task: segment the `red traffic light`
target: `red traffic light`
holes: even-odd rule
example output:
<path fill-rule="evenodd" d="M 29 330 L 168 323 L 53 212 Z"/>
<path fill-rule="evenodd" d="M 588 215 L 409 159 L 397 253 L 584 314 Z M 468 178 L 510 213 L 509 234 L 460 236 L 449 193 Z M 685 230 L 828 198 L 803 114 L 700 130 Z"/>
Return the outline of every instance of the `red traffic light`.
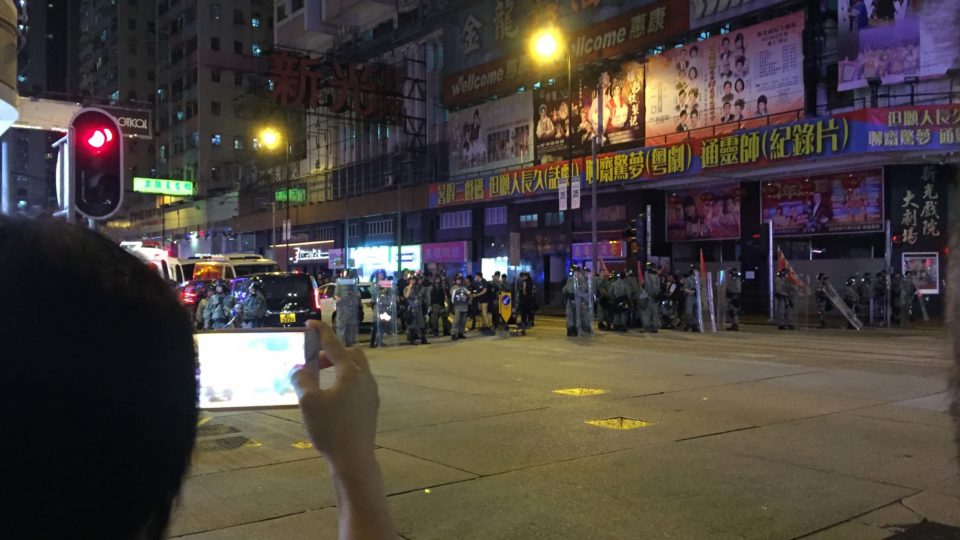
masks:
<path fill-rule="evenodd" d="M 112 128 L 105 125 L 91 128 L 85 133 L 81 135 L 80 140 L 84 142 L 88 148 L 97 153 L 105 149 L 108 144 L 114 140 L 114 132 Z"/>
<path fill-rule="evenodd" d="M 121 129 L 114 116 L 107 112 L 96 108 L 85 108 L 75 114 L 71 121 L 71 145 L 75 147 L 71 152 L 74 208 L 83 216 L 95 219 L 106 219 L 113 215 L 122 204 L 124 188 L 124 161 Z"/>

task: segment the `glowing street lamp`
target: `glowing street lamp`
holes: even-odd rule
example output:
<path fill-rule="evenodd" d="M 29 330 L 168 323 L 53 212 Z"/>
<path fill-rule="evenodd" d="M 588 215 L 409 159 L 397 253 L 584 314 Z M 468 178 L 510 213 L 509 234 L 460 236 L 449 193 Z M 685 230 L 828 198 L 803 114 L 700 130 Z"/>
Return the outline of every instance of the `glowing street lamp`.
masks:
<path fill-rule="evenodd" d="M 564 42 L 563 37 L 557 27 L 552 25 L 538 30 L 530 37 L 529 46 L 530 56 L 540 63 L 548 63 L 558 60 L 564 53 Z"/>
<path fill-rule="evenodd" d="M 279 131 L 272 127 L 268 127 L 261 130 L 259 134 L 260 143 L 269 150 L 273 151 L 279 146 L 282 140 L 282 137 Z"/>
<path fill-rule="evenodd" d="M 285 210 L 286 216 L 285 220 L 288 225 L 290 222 L 290 194 L 291 190 L 290 181 L 290 177 L 288 167 L 290 159 L 290 145 L 285 143 L 281 132 L 275 128 L 267 126 L 259 131 L 258 135 L 259 143 L 270 152 L 274 151 L 283 143 L 286 150 L 286 160 L 283 166 L 286 195 Z M 290 231 L 287 231 L 286 237 L 284 259 L 284 268 L 288 270 L 290 257 L 289 253 L 290 235 Z M 274 216 L 276 212 L 276 203 L 274 200 L 273 205 Z M 277 245 L 274 240 L 272 245 Z M 275 233 L 275 222 L 273 229 Z M 283 227 L 286 231 L 287 226 Z"/>

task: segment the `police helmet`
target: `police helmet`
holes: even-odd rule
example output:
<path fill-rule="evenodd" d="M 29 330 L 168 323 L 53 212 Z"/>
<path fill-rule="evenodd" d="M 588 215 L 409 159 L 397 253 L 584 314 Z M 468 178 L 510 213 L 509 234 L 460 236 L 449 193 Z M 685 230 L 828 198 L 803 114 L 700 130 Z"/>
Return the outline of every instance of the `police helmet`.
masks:
<path fill-rule="evenodd" d="M 826 281 L 828 278 L 826 274 L 821 272 L 822 273 L 818 273 L 817 278 L 818 281 Z"/>
<path fill-rule="evenodd" d="M 846 285 L 850 286 L 855 284 L 856 282 L 856 278 L 852 276 L 851 276 L 847 279 L 846 284 Z"/>
<path fill-rule="evenodd" d="M 740 273 L 738 269 L 739 268 L 734 267 L 732 268 L 730 268 L 729 271 L 728 271 L 731 276 L 739 277 Z"/>
<path fill-rule="evenodd" d="M 250 292 L 262 290 L 262 286 L 259 281 L 253 280 L 251 280 L 248 289 Z"/>
<path fill-rule="evenodd" d="M 571 273 L 578 272 L 581 270 L 580 266 L 576 264 L 572 264 L 570 267 L 570 271 Z"/>

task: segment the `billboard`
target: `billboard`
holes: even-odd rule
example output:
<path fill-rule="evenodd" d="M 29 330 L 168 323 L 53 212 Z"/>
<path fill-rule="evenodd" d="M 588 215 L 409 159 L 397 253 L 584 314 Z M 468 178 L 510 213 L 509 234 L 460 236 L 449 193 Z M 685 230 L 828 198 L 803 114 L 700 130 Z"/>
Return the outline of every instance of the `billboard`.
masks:
<path fill-rule="evenodd" d="M 883 84 L 903 83 L 907 77 L 931 77 L 942 76 L 950 69 L 960 66 L 960 0 L 840 0 L 838 7 L 838 51 L 839 61 L 838 90 L 844 91 L 868 86 L 870 79 L 878 79 Z"/>
<path fill-rule="evenodd" d="M 788 3 L 781 0 L 689 0 L 690 18 L 690 29 L 693 30 L 714 24 L 721 24 L 760 10 L 774 7 L 779 4 Z"/>
<path fill-rule="evenodd" d="M 727 123 L 729 131 L 797 119 L 797 113 L 804 105 L 803 59 L 802 35 L 804 27 L 804 14 L 799 12 L 677 48 L 650 57 L 647 62 L 645 99 L 646 107 L 646 134 L 649 144 L 671 142 L 667 135 L 680 133 L 682 138 L 714 135 L 716 130 L 703 128 Z M 776 115 L 791 112 L 783 121 Z"/>
<path fill-rule="evenodd" d="M 705 188 L 691 188 L 668 192 L 666 205 L 667 241 L 719 240 L 724 239 L 739 239 L 741 235 L 740 219 L 741 192 L 738 184 Z"/>
<path fill-rule="evenodd" d="M 614 69 L 586 74 L 574 80 L 574 99 L 567 101 L 567 88 L 551 87 L 535 94 L 534 138 L 537 156 L 543 163 L 561 160 L 566 156 L 567 138 L 572 133 L 571 143 L 573 156 L 585 155 L 591 151 L 591 142 L 596 136 L 598 108 L 603 106 L 604 138 L 604 149 L 642 145 L 644 133 L 643 108 L 644 68 L 640 61 L 631 59 L 622 62 Z M 597 100 L 597 86 L 602 84 L 602 98 Z"/>
<path fill-rule="evenodd" d="M 901 256 L 901 269 L 904 276 L 907 276 L 907 272 L 911 272 L 910 279 L 915 280 L 916 287 L 919 294 L 928 295 L 935 295 L 940 293 L 940 283 L 939 252 L 904 252 Z"/>
<path fill-rule="evenodd" d="M 772 220 L 774 233 L 779 236 L 868 232 L 882 231 L 884 226 L 883 193 L 883 176 L 882 169 L 849 173 L 841 173 L 763 183 L 761 188 L 762 198 L 762 221 Z"/>
<path fill-rule="evenodd" d="M 529 92 L 511 96 L 478 106 L 451 113 L 447 125 L 447 135 L 450 142 L 450 170 L 452 174 L 519 165 L 533 160 L 532 96 Z"/>

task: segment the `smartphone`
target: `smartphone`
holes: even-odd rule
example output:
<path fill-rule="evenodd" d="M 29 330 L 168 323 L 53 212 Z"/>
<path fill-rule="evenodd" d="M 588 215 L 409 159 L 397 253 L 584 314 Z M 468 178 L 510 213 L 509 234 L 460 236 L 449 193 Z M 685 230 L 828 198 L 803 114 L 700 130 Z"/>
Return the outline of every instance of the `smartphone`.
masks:
<path fill-rule="evenodd" d="M 290 381 L 290 374 L 295 367 L 310 362 L 317 363 L 320 350 L 318 334 L 311 328 L 271 328 L 267 329 L 224 329 L 194 334 L 198 359 L 199 408 L 208 410 L 283 408 L 297 407 L 298 399 Z"/>

